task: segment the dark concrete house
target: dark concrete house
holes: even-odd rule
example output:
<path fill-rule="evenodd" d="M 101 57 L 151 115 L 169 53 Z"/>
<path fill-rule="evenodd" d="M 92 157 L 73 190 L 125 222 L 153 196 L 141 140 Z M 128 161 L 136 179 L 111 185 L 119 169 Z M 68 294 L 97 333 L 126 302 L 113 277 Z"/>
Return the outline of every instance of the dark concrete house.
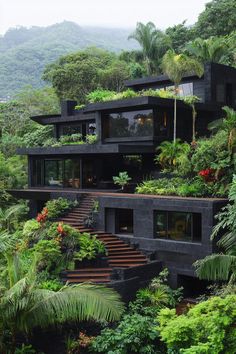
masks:
<path fill-rule="evenodd" d="M 55 138 L 80 132 L 84 138 L 89 134 L 97 134 L 97 143 L 93 144 L 69 145 L 19 149 L 18 154 L 28 155 L 29 172 L 28 189 L 11 191 L 16 197 L 28 199 L 31 205 L 31 215 L 36 214 L 47 200 L 60 196 L 78 200 L 83 194 L 96 193 L 100 206 L 97 227 L 118 236 L 127 242 L 135 245 L 170 269 L 172 284 L 177 285 L 195 281 L 192 262 L 213 252 L 214 246 L 210 240 L 211 231 L 214 224 L 214 214 L 228 201 L 220 199 L 164 197 L 117 193 L 112 177 L 117 175 L 121 171 L 127 171 L 131 179 L 131 189 L 146 177 L 155 176 L 158 172 L 153 161 L 156 149 L 163 140 L 173 140 L 173 99 L 144 96 L 134 98 L 90 104 L 81 110 L 74 109 L 77 103 L 73 101 L 63 101 L 61 115 L 53 115 L 32 117 L 33 120 L 42 125 L 53 125 Z M 222 107 L 226 105 L 236 108 L 236 69 L 222 65 L 210 63 L 206 64 L 202 79 L 190 74 L 184 77 L 180 86 L 181 95 L 196 95 L 201 99 L 196 105 L 197 114 L 196 129 L 198 136 L 208 136 L 207 124 L 222 116 Z M 177 106 L 177 137 L 190 143 L 192 136 L 192 108 L 178 99 Z M 125 86 L 135 90 L 167 88 L 174 85 L 165 75 L 128 81 Z"/>

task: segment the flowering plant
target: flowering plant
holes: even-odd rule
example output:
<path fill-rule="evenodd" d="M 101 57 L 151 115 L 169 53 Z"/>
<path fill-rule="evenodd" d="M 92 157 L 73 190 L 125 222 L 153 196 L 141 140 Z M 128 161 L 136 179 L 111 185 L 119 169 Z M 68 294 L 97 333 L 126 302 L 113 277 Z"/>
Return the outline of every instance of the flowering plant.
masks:
<path fill-rule="evenodd" d="M 202 178 L 206 181 L 204 182 L 211 182 L 215 180 L 215 170 L 210 168 L 207 169 L 199 171 L 199 176 L 204 177 Z"/>
<path fill-rule="evenodd" d="M 48 214 L 48 210 L 45 206 L 40 214 L 39 212 L 36 218 L 36 220 L 40 223 L 44 223 L 46 221 Z"/>

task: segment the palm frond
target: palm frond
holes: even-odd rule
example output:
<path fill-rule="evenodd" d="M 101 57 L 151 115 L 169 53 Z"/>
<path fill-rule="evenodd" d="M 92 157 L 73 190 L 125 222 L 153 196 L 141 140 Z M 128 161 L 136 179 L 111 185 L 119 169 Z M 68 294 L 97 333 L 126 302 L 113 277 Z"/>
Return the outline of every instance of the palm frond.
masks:
<path fill-rule="evenodd" d="M 226 251 L 226 253 L 230 252 L 233 248 L 236 248 L 236 233 L 233 231 L 228 231 L 230 232 L 226 232 L 217 243 L 218 246 L 222 248 Z"/>
<path fill-rule="evenodd" d="M 212 255 L 205 257 L 205 258 L 194 263 L 195 269 L 196 267 L 196 272 L 197 276 L 201 279 L 203 279 L 215 281 L 228 281 L 233 270 L 236 265 L 236 257 L 234 256 L 227 255 L 221 254 L 212 254 Z"/>
<path fill-rule="evenodd" d="M 45 290 L 36 290 L 34 296 L 36 296 L 37 300 L 25 318 L 25 324 L 26 322 L 29 330 L 36 326 L 44 328 L 50 325 L 55 325 L 59 322 L 74 321 L 81 321 L 90 319 L 112 321 L 119 319 L 124 309 L 124 306 L 120 299 L 120 296 L 113 289 L 95 285 L 83 283 L 79 285 L 65 287 L 57 292 Z"/>

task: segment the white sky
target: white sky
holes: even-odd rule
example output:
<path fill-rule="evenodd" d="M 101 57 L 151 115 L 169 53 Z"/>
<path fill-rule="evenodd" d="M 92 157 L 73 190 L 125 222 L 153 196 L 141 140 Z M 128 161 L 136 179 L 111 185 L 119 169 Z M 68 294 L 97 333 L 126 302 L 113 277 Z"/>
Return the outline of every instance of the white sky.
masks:
<path fill-rule="evenodd" d="M 4 34 L 10 27 L 14 27 L 19 25 L 28 27 L 33 26 L 46 26 L 66 20 L 75 22 L 81 25 L 94 25 L 104 27 L 135 27 L 136 23 L 140 21 L 145 23 L 151 21 L 155 23 L 157 27 L 163 29 L 167 27 L 181 22 L 186 19 L 189 25 L 195 22 L 200 12 L 204 11 L 204 5 L 210 0 L 0 0 L 0 34 Z"/>

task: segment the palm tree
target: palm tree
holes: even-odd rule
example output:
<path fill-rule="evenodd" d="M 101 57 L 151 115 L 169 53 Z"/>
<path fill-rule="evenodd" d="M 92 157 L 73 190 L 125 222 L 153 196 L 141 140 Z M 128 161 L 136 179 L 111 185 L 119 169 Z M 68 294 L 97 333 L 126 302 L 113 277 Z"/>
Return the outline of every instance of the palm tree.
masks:
<path fill-rule="evenodd" d="M 123 303 L 120 301 L 120 297 L 113 289 L 87 283 L 71 286 L 65 286 L 57 292 L 38 288 L 36 280 L 36 270 L 37 256 L 27 274 L 23 277 L 18 256 L 13 250 L 14 241 L 4 233 L 0 237 L 0 252 L 2 251 L 8 262 L 8 276 L 9 288 L 0 287 L 0 350 L 2 353 L 4 346 L 3 338 L 5 331 L 10 331 L 12 338 L 11 353 L 15 353 L 16 341 L 16 335 L 21 334 L 26 335 L 30 334 L 35 327 L 46 328 L 70 321 L 101 320 L 111 321 L 119 319 L 124 309 Z"/>
<path fill-rule="evenodd" d="M 225 56 L 227 52 L 227 45 L 225 41 L 220 38 L 216 38 L 212 37 L 208 39 L 206 39 L 198 38 L 188 44 L 187 43 L 186 50 L 189 55 L 193 56 L 203 64 L 207 63 L 208 62 L 223 63 L 224 61 Z"/>
<path fill-rule="evenodd" d="M 235 146 L 236 140 L 236 111 L 228 106 L 225 106 L 221 109 L 226 113 L 226 117 L 216 120 L 212 122 L 208 125 L 208 129 L 215 131 L 223 130 L 227 132 L 228 136 L 228 147 L 230 152 L 232 153 L 233 147 Z"/>
<path fill-rule="evenodd" d="M 162 31 L 158 30 L 152 22 L 148 22 L 146 25 L 138 21 L 135 31 L 127 38 L 131 39 L 135 39 L 141 46 L 144 58 L 147 74 L 150 75 L 157 71 L 156 64 L 159 54 L 161 55 L 163 49 L 167 49 L 170 45 L 170 40 L 168 40 L 169 37 L 165 35 Z"/>
<path fill-rule="evenodd" d="M 196 122 L 197 112 L 195 106 L 196 103 L 200 101 L 199 97 L 192 95 L 190 96 L 188 96 L 184 97 L 184 102 L 189 105 L 192 109 L 192 142 L 193 144 L 196 140 Z"/>
<path fill-rule="evenodd" d="M 178 54 L 173 50 L 168 50 L 164 56 L 162 62 L 162 67 L 163 71 L 169 78 L 174 84 L 175 93 L 174 104 L 174 124 L 173 141 L 176 142 L 176 136 L 177 104 L 178 88 L 183 76 L 188 74 L 193 73 L 200 77 L 203 75 L 203 66 L 196 60 L 189 57 L 184 54 Z"/>
<path fill-rule="evenodd" d="M 213 254 L 195 262 L 196 272 L 200 279 L 205 279 L 215 281 L 229 281 L 230 284 L 236 281 L 236 222 L 235 224 L 236 216 L 236 175 L 234 175 L 232 183 L 229 192 L 229 203 L 217 216 L 219 222 L 214 228 L 211 238 L 212 240 L 216 237 L 223 233 L 223 235 L 217 243 L 217 244 L 222 250 L 222 252 L 218 254 Z"/>
<path fill-rule="evenodd" d="M 25 211 L 25 207 L 26 208 L 24 204 L 16 204 L 18 205 L 14 205 L 6 209 L 4 209 L 0 207 L 0 230 L 6 230 L 9 232 L 13 231 L 16 227 L 18 222 L 18 218 L 21 213 Z"/>

